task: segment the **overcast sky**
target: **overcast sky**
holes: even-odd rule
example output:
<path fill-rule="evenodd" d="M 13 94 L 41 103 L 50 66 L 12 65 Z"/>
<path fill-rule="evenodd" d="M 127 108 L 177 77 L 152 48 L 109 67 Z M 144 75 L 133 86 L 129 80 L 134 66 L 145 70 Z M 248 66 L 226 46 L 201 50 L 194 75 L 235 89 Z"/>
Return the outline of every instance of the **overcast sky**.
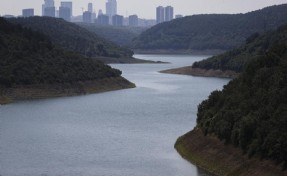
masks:
<path fill-rule="evenodd" d="M 118 4 L 118 14 L 126 16 L 128 15 L 137 14 L 141 18 L 155 19 L 155 8 L 160 5 L 165 6 L 170 5 L 174 7 L 174 14 L 191 15 L 195 14 L 218 13 L 243 13 L 263 8 L 271 5 L 287 3 L 287 0 L 117 0 Z M 0 0 L 0 15 L 10 14 L 15 15 L 21 15 L 23 8 L 34 8 L 36 16 L 41 14 L 41 6 L 45 0 Z M 97 13 L 100 8 L 105 14 L 105 4 L 106 0 L 62 0 L 63 1 L 73 1 L 73 15 L 80 15 L 82 12 L 82 6 L 86 11 L 88 2 L 92 2 Z M 55 1 L 56 7 L 58 8 L 61 0 L 56 0 Z"/>

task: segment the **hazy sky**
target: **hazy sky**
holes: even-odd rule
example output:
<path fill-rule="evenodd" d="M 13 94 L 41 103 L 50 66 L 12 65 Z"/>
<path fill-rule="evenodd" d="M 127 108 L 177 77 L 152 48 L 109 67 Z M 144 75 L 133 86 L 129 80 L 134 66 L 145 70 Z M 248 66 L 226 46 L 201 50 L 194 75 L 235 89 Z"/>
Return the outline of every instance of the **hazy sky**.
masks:
<path fill-rule="evenodd" d="M 174 14 L 190 15 L 194 14 L 219 13 L 243 13 L 263 8 L 264 7 L 272 5 L 279 4 L 287 3 L 287 0 L 117 0 L 118 4 L 118 13 L 125 16 L 129 15 L 136 14 L 141 18 L 155 18 L 155 8 L 160 5 L 165 6 L 170 5 L 174 7 Z M 23 8 L 34 8 L 36 16 L 41 14 L 41 6 L 45 0 L 0 0 L 0 15 L 10 14 L 15 15 L 21 15 Z M 63 1 L 73 1 L 73 14 L 78 15 L 82 13 L 82 6 L 86 11 L 88 2 L 92 2 L 97 13 L 100 8 L 105 14 L 105 4 L 106 0 L 62 0 Z M 61 0 L 57 0 L 55 0 L 56 6 L 58 8 Z"/>

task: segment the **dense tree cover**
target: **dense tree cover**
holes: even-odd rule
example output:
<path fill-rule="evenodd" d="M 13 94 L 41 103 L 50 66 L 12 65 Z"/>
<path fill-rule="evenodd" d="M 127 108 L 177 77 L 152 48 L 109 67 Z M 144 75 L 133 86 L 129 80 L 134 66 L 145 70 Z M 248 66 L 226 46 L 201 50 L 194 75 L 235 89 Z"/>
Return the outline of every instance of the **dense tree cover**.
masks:
<path fill-rule="evenodd" d="M 233 15 L 223 14 L 218 14 L 196 15 L 186 17 L 159 24 L 147 30 L 134 40 L 133 47 L 141 49 L 188 49 L 195 50 L 218 49 L 227 50 L 235 48 L 244 43 L 247 37 L 254 33 L 258 32 L 261 33 L 273 29 L 275 29 L 287 22 L 287 4 L 265 8 L 257 11 L 244 14 L 237 14 Z"/>
<path fill-rule="evenodd" d="M 111 41 L 121 46 L 130 47 L 132 46 L 132 43 L 133 39 L 140 35 L 143 31 L 147 29 L 146 27 L 134 27 L 124 26 L 120 27 L 108 26 L 104 26 L 92 24 L 82 23 L 78 23 L 78 25 L 90 31 L 95 33 L 99 36 L 100 36 L 109 41 Z"/>
<path fill-rule="evenodd" d="M 22 25 L 22 26 L 31 28 L 36 31 L 38 31 L 50 37 L 51 40 L 55 45 L 64 49 L 79 53 L 87 57 L 94 57 L 98 56 L 115 57 L 117 58 L 122 57 L 130 57 L 134 54 L 132 51 L 126 48 L 121 47 L 111 42 L 106 41 L 94 33 L 87 30 L 75 24 L 67 22 L 63 19 L 47 17 L 30 17 L 28 18 L 13 18 L 9 19 L 9 22 Z"/>
<path fill-rule="evenodd" d="M 279 163 L 284 163 L 284 167 L 287 168 L 287 37 L 287 29 L 284 30 L 285 39 L 275 43 L 270 46 L 268 51 L 250 62 L 247 67 L 239 77 L 233 80 L 221 91 L 213 91 L 210 96 L 198 106 L 197 122 L 197 126 L 202 129 L 205 134 L 215 134 L 222 140 L 233 145 L 241 148 L 244 152 L 250 156 L 256 155 L 264 158 L 276 160 Z"/>
<path fill-rule="evenodd" d="M 193 63 L 193 68 L 212 69 L 218 70 L 217 69 L 225 71 L 226 70 L 231 70 L 239 73 L 243 71 L 248 64 L 248 63 L 257 58 L 264 55 L 274 44 L 286 41 L 287 39 L 287 25 L 278 28 L 277 30 L 268 32 L 262 35 L 255 33 L 246 39 L 246 43 L 240 47 L 232 50 L 228 52 L 197 62 Z"/>
<path fill-rule="evenodd" d="M 117 77 L 121 75 L 121 71 L 113 69 L 109 66 L 105 65 L 101 62 L 78 55 L 71 52 L 67 52 L 54 46 L 50 40 L 44 35 L 38 32 L 33 31 L 30 29 L 24 28 L 19 25 L 14 25 L 8 22 L 4 19 L 0 17 L 0 86 L 3 87 L 3 86 L 7 87 L 19 85 L 43 84 L 62 83 L 70 83 L 82 81 L 93 80 L 111 77 Z"/>

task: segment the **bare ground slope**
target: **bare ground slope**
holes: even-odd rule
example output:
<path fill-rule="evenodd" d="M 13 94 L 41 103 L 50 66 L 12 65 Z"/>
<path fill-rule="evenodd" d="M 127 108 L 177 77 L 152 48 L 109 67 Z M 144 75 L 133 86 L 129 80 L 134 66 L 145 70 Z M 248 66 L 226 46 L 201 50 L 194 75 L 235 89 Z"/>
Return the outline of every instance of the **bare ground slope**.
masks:
<path fill-rule="evenodd" d="M 233 71 L 229 70 L 224 71 L 220 70 L 209 69 L 209 70 L 197 68 L 192 68 L 192 66 L 186 66 L 188 67 L 184 67 L 172 69 L 160 71 L 162 73 L 176 74 L 189 75 L 195 76 L 212 77 L 229 78 L 234 78 L 238 76 L 239 74 Z"/>
<path fill-rule="evenodd" d="M 211 135 L 204 136 L 200 129 L 195 129 L 181 137 L 176 141 L 175 147 L 182 157 L 186 159 L 195 164 L 201 168 L 208 171 L 213 175 L 244 176 L 287 176 L 287 170 L 283 171 L 281 165 L 277 165 L 272 161 L 264 160 L 254 157 L 250 160 L 247 155 L 243 155 L 241 150 L 230 145 L 226 145 L 216 137 Z"/>
<path fill-rule="evenodd" d="M 130 88 L 134 88 L 135 84 L 132 83 L 122 77 L 116 77 L 112 78 L 107 78 L 99 80 L 83 81 L 75 83 L 55 84 L 30 85 L 22 86 L 24 85 L 18 86 L 14 86 L 10 88 L 0 88 L 0 104 L 5 104 L 13 102 L 19 100 L 36 99 L 40 99 L 54 97 L 72 96 L 79 95 L 89 94 L 103 92 L 117 90 Z"/>

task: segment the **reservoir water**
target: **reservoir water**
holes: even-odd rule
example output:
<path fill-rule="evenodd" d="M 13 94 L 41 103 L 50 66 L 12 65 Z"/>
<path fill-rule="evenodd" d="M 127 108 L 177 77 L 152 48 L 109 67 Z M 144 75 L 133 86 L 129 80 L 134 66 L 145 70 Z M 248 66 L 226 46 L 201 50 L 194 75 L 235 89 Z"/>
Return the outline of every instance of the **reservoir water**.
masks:
<path fill-rule="evenodd" d="M 196 124 L 197 105 L 208 96 L 211 91 L 221 88 L 230 80 L 226 79 L 197 77 L 157 73 L 161 70 L 183 66 L 190 65 L 195 61 L 204 59 L 208 56 L 172 55 L 136 55 L 135 57 L 143 59 L 167 61 L 171 64 L 133 64 L 111 65 L 123 71 L 123 76 L 136 84 L 137 88 L 75 97 L 53 98 L 43 100 L 23 101 L 3 106 L 0 106 L 0 176 L 7 176 L 199 176 L 205 174 L 179 156 L 173 146 L 177 138 L 192 129 Z"/>

